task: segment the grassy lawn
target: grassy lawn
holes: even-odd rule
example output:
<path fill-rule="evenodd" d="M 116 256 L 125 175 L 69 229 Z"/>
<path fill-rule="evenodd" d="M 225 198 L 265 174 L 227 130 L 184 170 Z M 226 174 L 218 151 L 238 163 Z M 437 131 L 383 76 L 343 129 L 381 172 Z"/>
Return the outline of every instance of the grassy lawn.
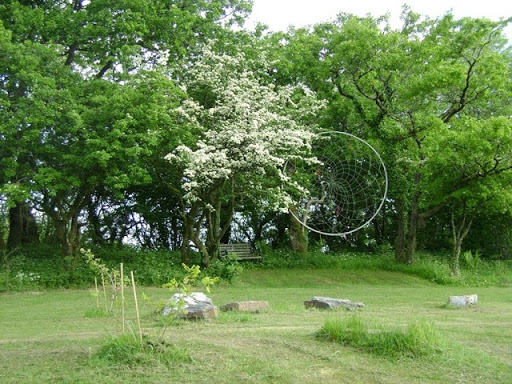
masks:
<path fill-rule="evenodd" d="M 305 270 L 246 270 L 235 284 L 215 287 L 210 295 L 217 306 L 233 301 L 254 300 L 268 300 L 272 309 L 258 314 L 220 313 L 216 320 L 179 323 L 169 327 L 164 335 L 166 341 L 188 351 L 192 361 L 164 365 L 156 361 L 131 366 L 108 364 L 92 358 L 109 335 L 118 335 L 121 331 L 120 316 L 97 318 L 84 317 L 85 313 L 95 307 L 96 300 L 88 290 L 66 290 L 0 294 L 0 383 L 173 383 L 469 383 L 512 383 L 512 288 L 438 286 L 421 279 L 397 273 L 377 271 Z M 309 310 L 304 308 L 303 301 L 314 296 L 328 296 L 364 302 L 365 307 L 357 313 L 361 318 L 388 327 L 404 327 L 417 321 L 432 322 L 447 344 L 438 355 L 415 358 L 407 357 L 392 358 L 375 355 L 366 351 L 314 338 L 327 319 L 352 316 L 354 312 Z M 161 319 L 154 313 L 156 302 L 169 298 L 172 292 L 159 288 L 138 288 L 144 334 L 152 336 L 161 331 Z M 452 309 L 445 306 L 449 295 L 478 294 L 479 304 L 470 308 Z M 127 316 L 134 331 L 135 313 L 131 295 L 127 295 Z M 151 302 L 144 302 L 143 296 L 149 297 Z"/>

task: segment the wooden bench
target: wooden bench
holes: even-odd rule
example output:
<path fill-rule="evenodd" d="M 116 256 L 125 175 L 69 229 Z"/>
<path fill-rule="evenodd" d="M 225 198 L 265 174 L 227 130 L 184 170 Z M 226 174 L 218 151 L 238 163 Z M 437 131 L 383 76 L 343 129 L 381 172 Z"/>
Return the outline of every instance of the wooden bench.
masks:
<path fill-rule="evenodd" d="M 252 248 L 250 244 L 246 243 L 235 243 L 231 244 L 221 244 L 219 249 L 221 258 L 230 253 L 234 253 L 238 256 L 238 260 L 262 260 L 262 256 L 256 253 Z"/>

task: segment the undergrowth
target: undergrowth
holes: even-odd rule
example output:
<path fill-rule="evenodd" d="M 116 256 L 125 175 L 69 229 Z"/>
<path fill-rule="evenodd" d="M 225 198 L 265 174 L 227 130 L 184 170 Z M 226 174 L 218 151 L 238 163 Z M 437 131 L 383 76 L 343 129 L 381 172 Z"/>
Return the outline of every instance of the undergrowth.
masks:
<path fill-rule="evenodd" d="M 407 264 L 396 262 L 394 256 L 391 252 L 373 253 L 347 252 L 335 253 L 311 252 L 307 254 L 296 254 L 283 250 L 267 250 L 264 256 L 264 261 L 259 268 L 273 269 L 277 268 L 290 269 L 336 269 L 350 271 L 356 270 L 397 272 L 418 277 L 431 282 L 442 285 L 469 286 L 507 286 L 512 285 L 512 260 L 480 260 L 477 268 L 463 264 L 461 276 L 457 277 L 452 276 L 449 264 L 449 257 L 445 254 L 435 254 L 420 252 L 419 251 L 413 264 Z"/>
<path fill-rule="evenodd" d="M 242 269 L 335 269 L 349 271 L 384 271 L 402 273 L 418 277 L 436 284 L 462 286 L 512 286 L 512 260 L 494 260 L 478 259 L 478 263 L 463 262 L 461 277 L 451 277 L 447 254 L 435 254 L 418 252 L 415 262 L 410 265 L 396 262 L 392 253 L 388 250 L 372 253 L 351 252 L 325 253 L 318 249 L 305 254 L 298 254 L 285 250 L 274 250 L 264 246 L 261 252 L 264 257 L 264 262 L 238 262 L 232 259 L 218 260 L 212 263 L 208 272 L 229 283 L 236 281 Z M 0 264 L 0 291 L 23 291 L 62 288 L 80 288 L 91 287 L 94 283 L 94 273 L 83 260 L 75 260 L 74 268 L 70 268 L 69 260 L 64 259 L 57 249 L 43 245 L 35 247 L 26 247 L 5 255 Z M 93 250 L 95 255 L 100 258 L 108 268 L 117 268 L 122 261 L 127 272 L 133 270 L 140 286 L 160 286 L 176 278 L 182 277 L 183 272 L 179 253 L 166 251 L 146 251 L 125 247 L 107 247 Z"/>

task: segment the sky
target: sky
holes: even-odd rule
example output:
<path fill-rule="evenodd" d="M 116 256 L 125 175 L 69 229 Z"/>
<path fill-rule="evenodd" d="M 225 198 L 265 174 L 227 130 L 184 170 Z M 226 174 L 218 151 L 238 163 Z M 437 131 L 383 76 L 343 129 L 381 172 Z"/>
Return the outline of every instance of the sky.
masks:
<path fill-rule="evenodd" d="M 399 0 L 253 0 L 254 2 L 252 14 L 246 26 L 250 28 L 258 22 L 266 23 L 271 31 L 286 30 L 290 25 L 300 27 L 334 19 L 338 13 L 343 12 L 363 16 L 370 14 L 375 17 L 390 13 L 392 25 L 399 26 L 399 17 L 401 13 L 401 8 L 404 3 L 408 4 L 414 12 L 434 18 L 441 16 L 451 10 L 455 17 L 459 18 L 467 16 L 472 17 L 484 17 L 494 20 L 512 17 L 512 1 L 508 0 Z M 508 26 L 506 34 L 512 41 L 512 26 Z"/>

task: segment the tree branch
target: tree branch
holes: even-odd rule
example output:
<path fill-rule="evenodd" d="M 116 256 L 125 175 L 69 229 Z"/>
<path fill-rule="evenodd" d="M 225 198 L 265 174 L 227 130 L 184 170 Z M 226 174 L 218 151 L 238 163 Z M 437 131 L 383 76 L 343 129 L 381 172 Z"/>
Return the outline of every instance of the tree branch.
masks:
<path fill-rule="evenodd" d="M 111 59 L 110 58 L 107 62 L 95 76 L 98 79 L 102 78 L 108 70 L 112 68 L 113 66 L 113 60 Z"/>

